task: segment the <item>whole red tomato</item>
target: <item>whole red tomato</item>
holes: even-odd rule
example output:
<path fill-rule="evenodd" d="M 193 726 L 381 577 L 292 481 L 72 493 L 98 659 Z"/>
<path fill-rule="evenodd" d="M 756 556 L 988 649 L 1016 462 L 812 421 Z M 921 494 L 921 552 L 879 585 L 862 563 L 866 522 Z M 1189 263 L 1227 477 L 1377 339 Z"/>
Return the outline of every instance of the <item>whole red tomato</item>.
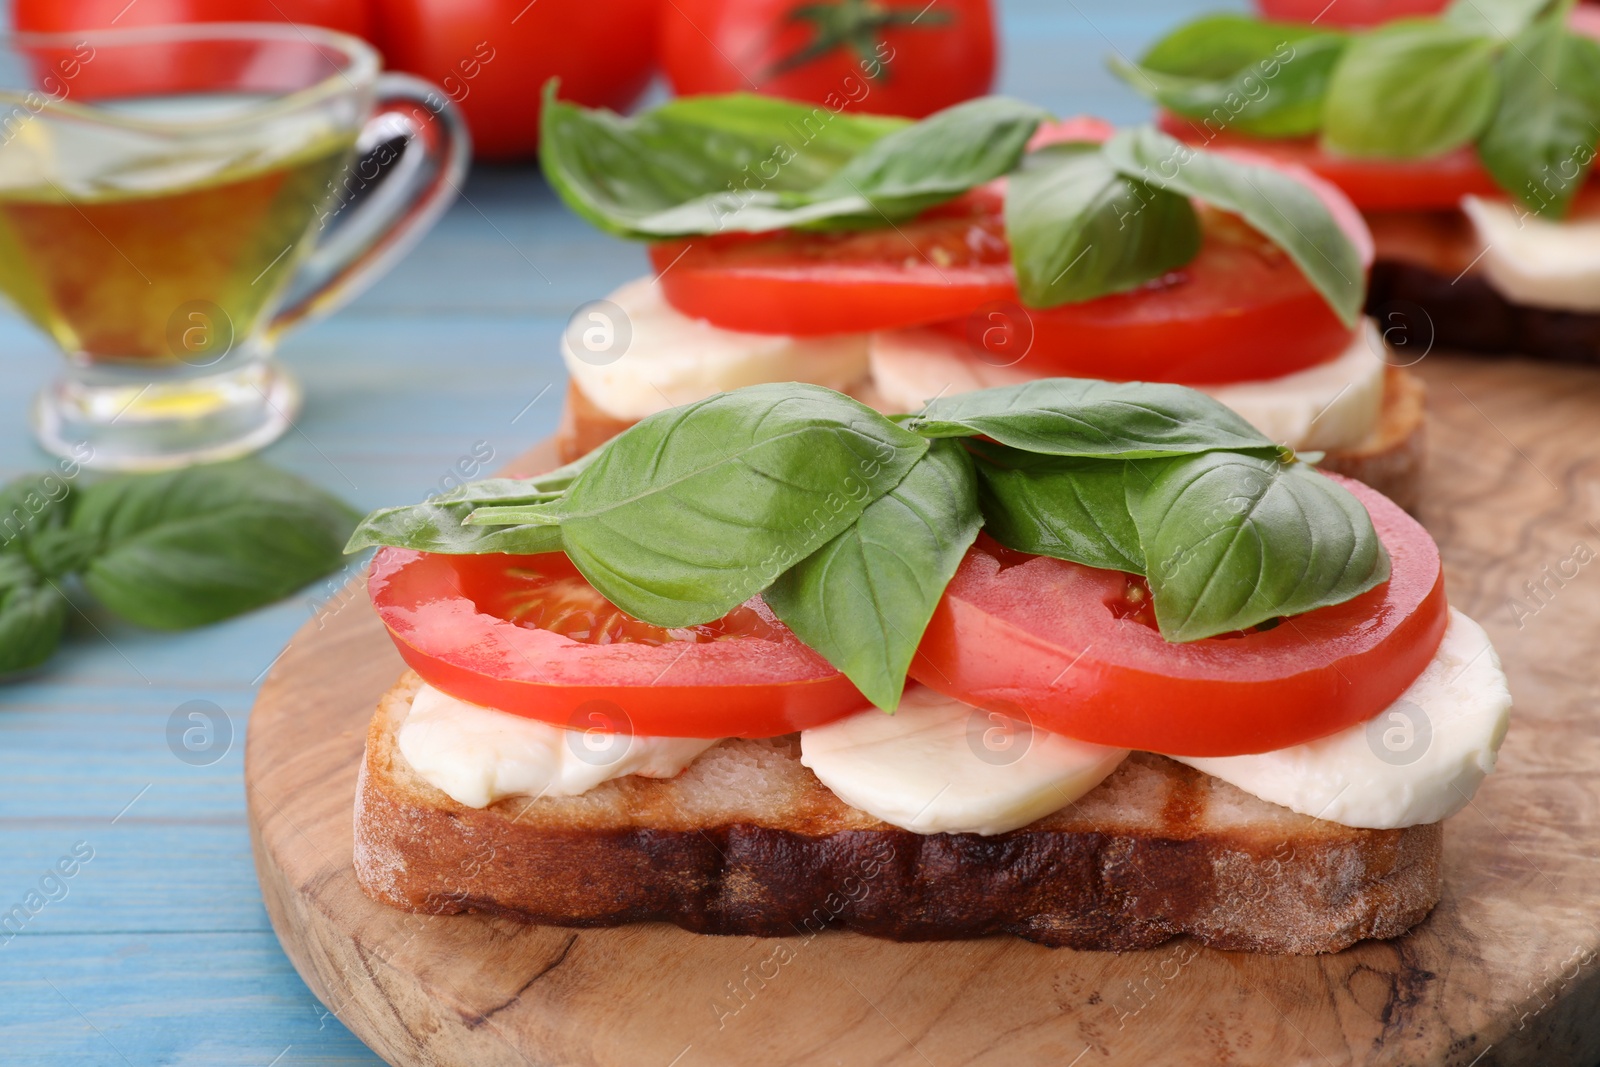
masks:
<path fill-rule="evenodd" d="M 131 4 L 126 0 L 13 0 L 14 24 L 19 31 L 64 32 L 97 28 L 144 26 L 177 23 L 239 21 L 293 22 L 322 26 L 364 37 L 372 36 L 373 22 L 368 0 L 137 0 Z"/>
<path fill-rule="evenodd" d="M 919 117 L 989 91 L 997 64 L 995 35 L 990 0 L 773 0 L 672 0 L 663 9 L 662 66 L 679 95 L 754 91 L 841 108 L 849 105 L 863 111 Z"/>
<path fill-rule="evenodd" d="M 625 109 L 641 95 L 653 71 L 659 0 L 375 0 L 381 47 L 391 68 L 412 72 L 441 86 L 465 113 L 479 159 L 502 160 L 531 156 L 537 148 L 542 85 L 553 75 L 561 76 L 561 98 L 587 105 Z"/>

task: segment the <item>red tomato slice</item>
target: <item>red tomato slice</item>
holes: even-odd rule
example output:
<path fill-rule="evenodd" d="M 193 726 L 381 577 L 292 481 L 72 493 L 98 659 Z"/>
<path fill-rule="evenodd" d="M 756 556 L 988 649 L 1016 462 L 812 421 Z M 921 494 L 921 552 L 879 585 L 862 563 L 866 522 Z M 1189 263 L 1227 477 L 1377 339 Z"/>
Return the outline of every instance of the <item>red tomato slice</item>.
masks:
<path fill-rule="evenodd" d="M 1341 189 L 1360 210 L 1449 210 L 1457 208 L 1464 195 L 1497 196 L 1504 195 L 1470 146 L 1435 157 L 1417 160 L 1379 160 L 1340 156 L 1323 150 L 1314 138 L 1263 140 L 1225 131 L 1215 134 L 1198 121 L 1163 112 L 1157 123 L 1167 132 L 1193 145 L 1241 148 L 1285 164 L 1300 165 Z"/>
<path fill-rule="evenodd" d="M 1389 582 L 1350 601 L 1289 618 L 1269 629 L 1175 645 L 1163 639 L 1141 607 L 1149 602 L 1141 584 L 1124 574 L 1008 551 L 985 537 L 970 551 L 933 616 L 910 673 L 915 679 L 947 695 L 1086 742 L 1178 755 L 1217 756 L 1256 753 L 1313 740 L 1369 719 L 1393 702 L 1423 670 L 1442 640 L 1448 612 L 1437 548 L 1425 530 L 1389 500 L 1357 482 L 1337 479 L 1366 505 L 1393 564 Z"/>
<path fill-rule="evenodd" d="M 374 557 L 368 593 L 406 663 L 433 686 L 466 701 L 566 727 L 589 728 L 594 721 L 615 724 L 615 732 L 684 737 L 769 737 L 828 722 L 863 708 L 868 703 L 844 676 L 794 636 L 760 600 L 753 600 L 714 623 L 671 631 L 632 619 L 603 598 L 563 555 L 442 555 L 386 547 Z"/>
<path fill-rule="evenodd" d="M 986 186 L 897 227 L 833 233 L 799 232 L 690 238 L 653 245 L 650 253 L 667 301 L 680 311 L 730 330 L 812 336 L 914 326 L 968 314 L 987 303 L 1014 298 L 1015 289 L 1004 232 L 1001 193 Z"/>

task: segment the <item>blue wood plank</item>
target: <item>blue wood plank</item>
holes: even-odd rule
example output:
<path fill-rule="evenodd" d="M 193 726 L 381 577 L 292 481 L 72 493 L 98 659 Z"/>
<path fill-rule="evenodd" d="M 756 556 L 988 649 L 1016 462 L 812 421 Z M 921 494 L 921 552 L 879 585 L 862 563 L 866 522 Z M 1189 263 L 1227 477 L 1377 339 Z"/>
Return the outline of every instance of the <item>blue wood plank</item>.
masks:
<path fill-rule="evenodd" d="M 45 672 L 0 689 L 0 1065 L 77 1064 L 370 1064 L 378 1061 L 317 1003 L 293 971 L 267 927 L 249 853 L 241 778 L 243 730 L 259 679 L 291 636 L 337 588 L 335 582 L 224 624 L 188 634 L 151 634 L 88 609 L 74 620 L 67 647 Z M 650 269 L 641 249 L 600 235 L 562 209 L 532 168 L 478 169 L 458 202 L 412 256 L 343 312 L 288 337 L 282 354 L 307 386 L 309 401 L 295 428 L 267 457 L 366 507 L 426 496 L 466 457 L 489 448 L 500 461 L 549 434 L 559 413 L 564 380 L 554 343 L 573 308 Z M 1115 50 L 1131 56 L 1165 27 L 1210 6 L 1184 0 L 1146 0 L 1113 8 L 1072 0 L 1002 0 L 1003 91 L 1037 101 L 1060 114 L 1093 113 L 1121 122 L 1143 120 L 1150 109 L 1106 71 L 1104 57 Z M 29 397 L 59 366 L 50 345 L 13 316 L 1 315 L 0 478 L 46 464 L 24 430 Z M 230 724 L 234 741 L 212 762 L 179 759 L 168 741 L 169 720 L 190 701 L 206 701 Z M 74 847 L 93 848 L 93 857 L 61 883 L 44 879 Z M 5 916 L 21 904 L 25 920 L 15 937 L 5 932 Z"/>

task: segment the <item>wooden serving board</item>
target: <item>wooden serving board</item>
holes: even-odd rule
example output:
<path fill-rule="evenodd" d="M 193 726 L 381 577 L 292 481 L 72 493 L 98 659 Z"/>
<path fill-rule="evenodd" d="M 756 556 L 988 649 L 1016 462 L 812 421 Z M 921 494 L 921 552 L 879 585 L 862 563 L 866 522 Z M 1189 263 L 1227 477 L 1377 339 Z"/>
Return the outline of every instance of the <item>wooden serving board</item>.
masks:
<path fill-rule="evenodd" d="M 338 600 L 297 635 L 262 690 L 249 725 L 246 780 L 256 861 L 268 912 L 289 957 L 316 994 L 359 1036 L 393 1064 L 675 1067 L 812 1064 L 945 1065 L 1347 1064 L 1556 1065 L 1600 1063 L 1600 524 L 1600 373 L 1517 362 L 1473 362 L 1434 355 L 1418 366 L 1431 386 L 1431 473 L 1420 515 L 1443 547 L 1452 602 L 1487 625 L 1504 659 L 1518 707 L 1499 765 L 1470 807 L 1446 824 L 1446 895 L 1430 918 L 1406 937 L 1322 957 L 1271 957 L 1213 951 L 1184 940 L 1125 955 L 1047 949 L 1014 939 L 899 945 L 842 932 L 775 940 L 703 937 L 658 924 L 599 930 L 535 929 L 492 918 L 415 916 L 373 904 L 352 876 L 352 797 L 367 718 L 402 666 L 360 592 Z"/>

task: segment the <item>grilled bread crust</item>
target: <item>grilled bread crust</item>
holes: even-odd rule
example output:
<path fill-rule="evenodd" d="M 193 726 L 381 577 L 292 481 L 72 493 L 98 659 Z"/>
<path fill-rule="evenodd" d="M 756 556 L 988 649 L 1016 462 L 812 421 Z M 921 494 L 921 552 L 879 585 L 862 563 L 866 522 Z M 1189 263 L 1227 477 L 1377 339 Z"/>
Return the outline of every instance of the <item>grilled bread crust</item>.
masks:
<path fill-rule="evenodd" d="M 1425 453 L 1424 384 L 1411 372 L 1392 366 L 1386 369 L 1383 409 L 1371 434 L 1354 448 L 1329 451 L 1319 466 L 1366 483 L 1408 510 L 1414 510 L 1420 494 Z M 602 411 L 571 383 L 556 440 L 562 463 L 572 462 L 633 425 Z"/>
<path fill-rule="evenodd" d="M 1162 757 L 1136 753 L 1098 787 L 1075 803 L 1026 827 L 1002 835 L 913 834 L 844 804 L 799 762 L 798 737 L 722 741 L 673 779 L 622 778 L 577 797 L 507 798 L 481 810 L 462 806 L 417 776 L 395 741 L 421 679 L 409 672 L 381 701 L 369 731 L 355 805 L 355 869 L 362 888 L 380 903 L 430 915 L 484 912 L 530 923 L 582 927 L 662 920 L 699 933 L 764 936 L 809 935 L 833 927 L 900 941 L 956 939 L 1007 933 L 1049 946 L 1107 950 L 1144 949 L 1185 933 L 1214 948 L 1309 955 L 1340 950 L 1360 939 L 1397 937 L 1424 918 L 1441 895 L 1441 828 L 1438 823 L 1397 830 L 1355 829 L 1297 814 Z"/>

